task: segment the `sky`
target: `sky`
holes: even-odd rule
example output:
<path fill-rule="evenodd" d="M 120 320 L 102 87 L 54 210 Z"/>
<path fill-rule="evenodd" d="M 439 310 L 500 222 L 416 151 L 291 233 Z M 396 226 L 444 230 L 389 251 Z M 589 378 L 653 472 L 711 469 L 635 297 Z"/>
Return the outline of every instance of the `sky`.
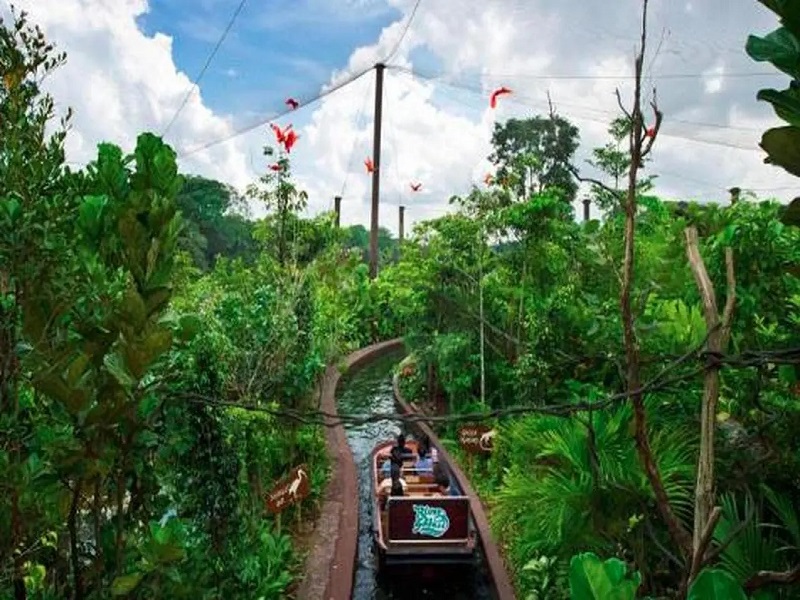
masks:
<path fill-rule="evenodd" d="M 631 105 L 633 61 L 640 33 L 641 0 L 422 0 L 409 26 L 414 0 L 247 0 L 196 88 L 193 84 L 241 0 L 13 0 L 68 58 L 66 64 L 44 82 L 62 112 L 69 106 L 76 112 L 66 144 L 68 161 L 80 166 L 96 157 L 96 144 L 108 140 L 130 152 L 140 131 L 154 131 L 177 150 L 181 171 L 224 181 L 242 190 L 273 162 L 262 155 L 263 145 L 275 143 L 268 123 L 291 124 L 301 137 L 290 154 L 297 184 L 309 194 L 309 215 L 332 209 L 334 195 L 342 195 L 342 223 L 369 225 L 370 179 L 362 161 L 371 155 L 375 80 L 374 69 L 315 101 L 320 94 L 386 58 L 401 40 L 385 74 L 380 224 L 396 233 L 398 205 L 406 205 L 406 226 L 450 212 L 448 198 L 483 185 L 494 122 L 546 113 L 548 92 L 557 112 L 580 128 L 581 146 L 576 159 L 586 177 L 599 175 L 585 162 L 593 148 L 608 142 L 607 123 L 620 114 L 615 93 L 618 88 L 626 107 Z M 645 86 L 649 96 L 655 87 L 664 123 L 646 171 L 658 175 L 655 192 L 662 197 L 727 202 L 728 188 L 735 186 L 786 202 L 800 193 L 800 181 L 778 168 L 763 163 L 764 153 L 757 145 L 764 130 L 781 124 L 768 104 L 755 100 L 762 87 L 786 88 L 788 81 L 769 64 L 753 62 L 743 51 L 748 34 L 764 35 L 778 26 L 776 17 L 755 0 L 651 0 Z M 490 92 L 501 85 L 514 90 L 491 111 L 488 101 Z M 300 101 L 301 107 L 282 117 L 288 96 Z M 8 16 L 7 0 L 1 0 L 0 15 Z M 263 215 L 264 207 L 253 205 L 252 216 Z M 412 193 L 410 183 L 423 183 L 420 192 Z"/>

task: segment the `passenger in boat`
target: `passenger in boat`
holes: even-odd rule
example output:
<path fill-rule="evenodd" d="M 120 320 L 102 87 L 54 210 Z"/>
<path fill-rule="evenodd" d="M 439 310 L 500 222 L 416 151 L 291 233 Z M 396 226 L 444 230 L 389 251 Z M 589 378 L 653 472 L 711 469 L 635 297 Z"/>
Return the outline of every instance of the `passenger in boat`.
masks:
<path fill-rule="evenodd" d="M 451 496 L 455 495 L 452 490 L 449 477 L 443 472 L 441 470 L 435 479 L 436 491 L 431 495 L 436 496 Z"/>
<path fill-rule="evenodd" d="M 405 446 L 405 435 L 401 433 L 397 436 L 396 440 L 396 444 L 391 450 L 392 457 L 396 455 L 403 459 L 407 459 L 413 457 L 413 453 L 410 449 Z"/>
<path fill-rule="evenodd" d="M 399 457 L 392 454 L 385 460 L 381 466 L 381 477 L 391 477 L 392 473 L 392 464 L 398 464 L 402 469 L 403 462 Z"/>
<path fill-rule="evenodd" d="M 378 487 L 377 491 L 381 508 L 384 510 L 388 496 L 404 496 L 408 484 L 401 477 L 400 466 L 393 462 L 391 465 L 391 476 L 382 480 Z"/>
<path fill-rule="evenodd" d="M 434 495 L 447 496 L 460 496 L 459 492 L 451 485 L 449 476 L 440 463 L 435 463 L 433 469 L 434 481 L 437 487 L 437 493 Z"/>
<path fill-rule="evenodd" d="M 418 448 L 418 458 L 414 466 L 415 471 L 418 473 L 430 473 L 433 469 L 433 461 L 430 454 L 429 441 L 426 441 L 423 437 L 420 441 Z"/>

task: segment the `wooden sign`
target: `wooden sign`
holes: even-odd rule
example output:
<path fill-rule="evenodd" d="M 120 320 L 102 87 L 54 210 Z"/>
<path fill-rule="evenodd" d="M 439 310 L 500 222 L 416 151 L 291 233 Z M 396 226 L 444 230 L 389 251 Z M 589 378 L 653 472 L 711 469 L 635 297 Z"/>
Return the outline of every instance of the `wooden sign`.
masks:
<path fill-rule="evenodd" d="M 469 425 L 459 428 L 458 433 L 459 442 L 463 449 L 471 453 L 489 453 L 493 451 L 493 440 L 496 430 L 484 425 Z"/>
<path fill-rule="evenodd" d="M 310 492 L 310 485 L 308 471 L 306 465 L 300 465 L 292 470 L 289 475 L 278 482 L 270 493 L 267 494 L 266 501 L 266 506 L 268 511 L 273 514 L 279 513 L 289 506 L 304 499 Z"/>
<path fill-rule="evenodd" d="M 388 542 L 405 541 L 426 541 L 445 540 L 455 542 L 467 540 L 469 533 L 469 498 L 425 497 L 390 497 L 388 501 Z"/>

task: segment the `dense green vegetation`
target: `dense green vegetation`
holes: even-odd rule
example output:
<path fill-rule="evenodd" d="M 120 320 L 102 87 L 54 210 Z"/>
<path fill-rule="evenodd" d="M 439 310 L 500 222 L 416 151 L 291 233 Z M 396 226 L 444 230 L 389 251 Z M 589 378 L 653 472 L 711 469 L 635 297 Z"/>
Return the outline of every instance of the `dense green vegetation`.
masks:
<path fill-rule="evenodd" d="M 39 82 L 63 61 L 22 15 L 0 30 L 0 63 L 4 84 L 0 91 L 0 324 L 0 598 L 81 598 L 128 594 L 143 598 L 281 597 L 297 572 L 297 555 L 288 534 L 314 511 L 328 473 L 321 431 L 246 408 L 307 408 L 325 365 L 343 353 L 371 342 L 361 323 L 369 320 L 366 265 L 340 249 L 347 232 L 334 230 L 330 216 L 300 222 L 294 212 L 286 219 L 299 226 L 277 228 L 274 218 L 252 223 L 234 212 L 241 200 L 227 187 L 215 181 L 178 175 L 174 151 L 152 134 L 142 134 L 129 155 L 109 143 L 99 146 L 97 157 L 84 171 L 72 172 L 64 166 L 63 144 L 68 121 L 55 122 L 54 101 L 40 90 Z M 264 512 L 264 494 L 288 469 L 302 461 L 311 466 L 312 497 L 283 514 L 283 527 Z M 284 192 L 264 181 L 264 200 Z M 277 253 L 276 235 L 292 261 Z"/>
<path fill-rule="evenodd" d="M 464 460 L 488 506 L 522 599 L 641 597 L 704 598 L 793 598 L 800 552 L 800 456 L 797 353 L 800 343 L 800 222 L 795 205 L 742 200 L 731 206 L 674 203 L 653 197 L 646 156 L 633 159 L 623 146 L 647 155 L 640 109 L 612 122 L 609 144 L 594 151 L 592 162 L 608 176 L 590 183 L 604 219 L 578 224 L 571 205 L 581 173 L 574 163 L 580 132 L 556 114 L 498 125 L 493 139 L 497 184 L 452 200 L 456 213 L 420 225 L 400 249 L 386 230 L 380 234 L 383 269 L 374 282 L 366 274 L 367 231 L 361 226 L 337 229 L 331 214 L 300 218 L 307 198 L 292 182 L 288 157 L 280 155 L 281 172 L 267 173 L 242 196 L 222 183 L 178 173 L 175 152 L 154 135 L 143 133 L 132 150 L 102 143 L 92 164 L 78 172 L 66 168 L 63 147 L 70 115 L 58 124 L 54 101 L 40 89 L 40 81 L 64 60 L 22 16 L 0 30 L 0 598 L 219 598 L 276 598 L 286 596 L 301 567 L 303 522 L 313 518 L 328 471 L 321 429 L 281 416 L 287 409 L 313 413 L 316 387 L 326 365 L 374 341 L 404 335 L 415 365 L 402 380 L 404 392 L 433 411 L 456 415 L 523 406 L 514 416 L 497 419 L 496 449 L 490 459 Z M 782 17 L 784 28 L 746 46 L 753 59 L 768 61 L 794 78 L 789 90 L 758 92 L 790 126 L 766 133 L 762 144 L 774 163 L 800 176 L 800 111 L 794 81 L 800 78 L 800 13 L 786 2 L 763 0 Z M 708 499 L 697 488 L 698 455 L 707 457 L 709 420 L 719 522 L 695 566 L 698 507 Z M 277 519 L 264 511 L 264 493 L 300 461 L 310 466 L 312 495 Z M 715 328 L 690 260 L 693 236 L 721 308 L 736 290 L 730 320 Z M 248 203 L 264 203 L 269 216 L 256 222 L 246 217 Z M 716 368 L 721 360 L 719 397 L 708 411 Z M 625 196 L 627 174 L 642 167 L 630 194 Z M 632 363 L 647 392 L 632 384 Z M 452 441 L 456 424 L 441 429 Z"/>

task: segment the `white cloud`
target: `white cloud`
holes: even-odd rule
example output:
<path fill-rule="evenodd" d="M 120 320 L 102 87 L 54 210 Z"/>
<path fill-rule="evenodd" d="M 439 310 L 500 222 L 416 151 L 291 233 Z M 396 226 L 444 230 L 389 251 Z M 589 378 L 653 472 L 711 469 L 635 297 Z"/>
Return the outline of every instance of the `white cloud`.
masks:
<path fill-rule="evenodd" d="M 723 65 L 718 65 L 706 73 L 704 80 L 705 93 L 710 94 L 714 94 L 719 92 L 723 89 L 724 81 L 725 69 Z"/>
<path fill-rule="evenodd" d="M 49 39 L 68 54 L 67 64 L 45 82 L 60 106 L 75 108 L 72 131 L 67 140 L 68 161 L 84 164 L 95 157 L 97 142 L 110 141 L 130 151 L 139 132 L 147 130 L 161 132 L 180 105 L 191 83 L 187 75 L 177 70 L 173 61 L 171 38 L 160 33 L 148 38 L 137 26 L 136 19 L 147 11 L 147 2 L 142 0 L 17 0 L 16 7 L 29 13 L 31 22 L 40 25 Z M 201 95 L 196 91 L 191 96 L 166 138 L 178 148 L 195 146 L 232 132 L 229 118 L 213 114 L 203 103 Z M 183 167 L 242 186 L 252 180 L 253 174 L 246 160 L 245 142 L 233 142 L 199 153 L 184 162 Z"/>
<path fill-rule="evenodd" d="M 618 87 L 627 103 L 631 93 L 630 73 L 638 23 L 637 1 L 592 10 L 583 4 L 567 6 L 520 0 L 438 0 L 423 3 L 393 63 L 410 66 L 408 56 L 418 47 L 433 55 L 456 85 L 475 86 L 476 92 L 454 89 L 435 81 L 420 81 L 391 69 L 386 73 L 381 224 L 396 231 L 398 202 L 407 203 L 406 224 L 446 212 L 449 195 L 464 192 L 484 178 L 493 119 L 546 113 L 548 90 L 559 112 L 581 128 L 581 161 L 592 147 L 605 143 L 607 123 L 619 112 L 614 92 Z M 786 85 L 781 78 L 730 78 L 740 71 L 770 72 L 771 66 L 753 64 L 741 50 L 749 30 L 771 30 L 777 23 L 754 5 L 730 7 L 727 0 L 708 0 L 707 4 L 653 2 L 647 89 L 658 83 L 659 102 L 667 117 L 653 156 L 652 170 L 661 173 L 657 192 L 670 196 L 694 194 L 722 200 L 731 185 L 769 190 L 787 198 L 800 189 L 795 178 L 765 164 L 757 145 L 762 131 L 777 122 L 769 107 L 754 101 L 758 87 Z M 46 83 L 60 105 L 76 108 L 74 127 L 68 142 L 69 161 L 85 162 L 93 157 L 98 141 L 109 140 L 131 149 L 138 131 L 162 131 L 183 100 L 191 80 L 174 65 L 171 37 L 160 34 L 146 36 L 135 23 L 148 8 L 145 0 L 17 0 L 58 46 L 69 53 L 68 64 Z M 329 209 L 346 180 L 342 222 L 368 224 L 370 181 L 362 162 L 371 152 L 374 73 L 367 73 L 362 79 L 331 94 L 296 118 L 308 121 L 292 154 L 297 179 L 311 195 L 311 212 Z M 181 159 L 182 168 L 244 187 L 265 163 L 260 148 L 269 139 L 265 126 Z M 233 134 L 233 118 L 213 113 L 194 92 L 166 137 L 181 153 Z M 392 49 L 406 25 L 402 18 L 385 28 L 374 45 L 355 49 L 344 69 L 331 75 L 331 86 L 372 65 Z M 488 93 L 497 85 L 509 85 L 515 95 L 502 99 L 496 112 L 488 109 Z M 409 14 L 413 0 L 387 0 L 390 8 Z M 684 73 L 698 76 L 660 80 L 652 75 Z M 411 180 L 423 182 L 423 193 L 412 194 L 408 186 Z M 368 1 L 369 10 L 386 12 L 387 6 Z M 352 10 L 357 0 L 338 0 Z"/>

